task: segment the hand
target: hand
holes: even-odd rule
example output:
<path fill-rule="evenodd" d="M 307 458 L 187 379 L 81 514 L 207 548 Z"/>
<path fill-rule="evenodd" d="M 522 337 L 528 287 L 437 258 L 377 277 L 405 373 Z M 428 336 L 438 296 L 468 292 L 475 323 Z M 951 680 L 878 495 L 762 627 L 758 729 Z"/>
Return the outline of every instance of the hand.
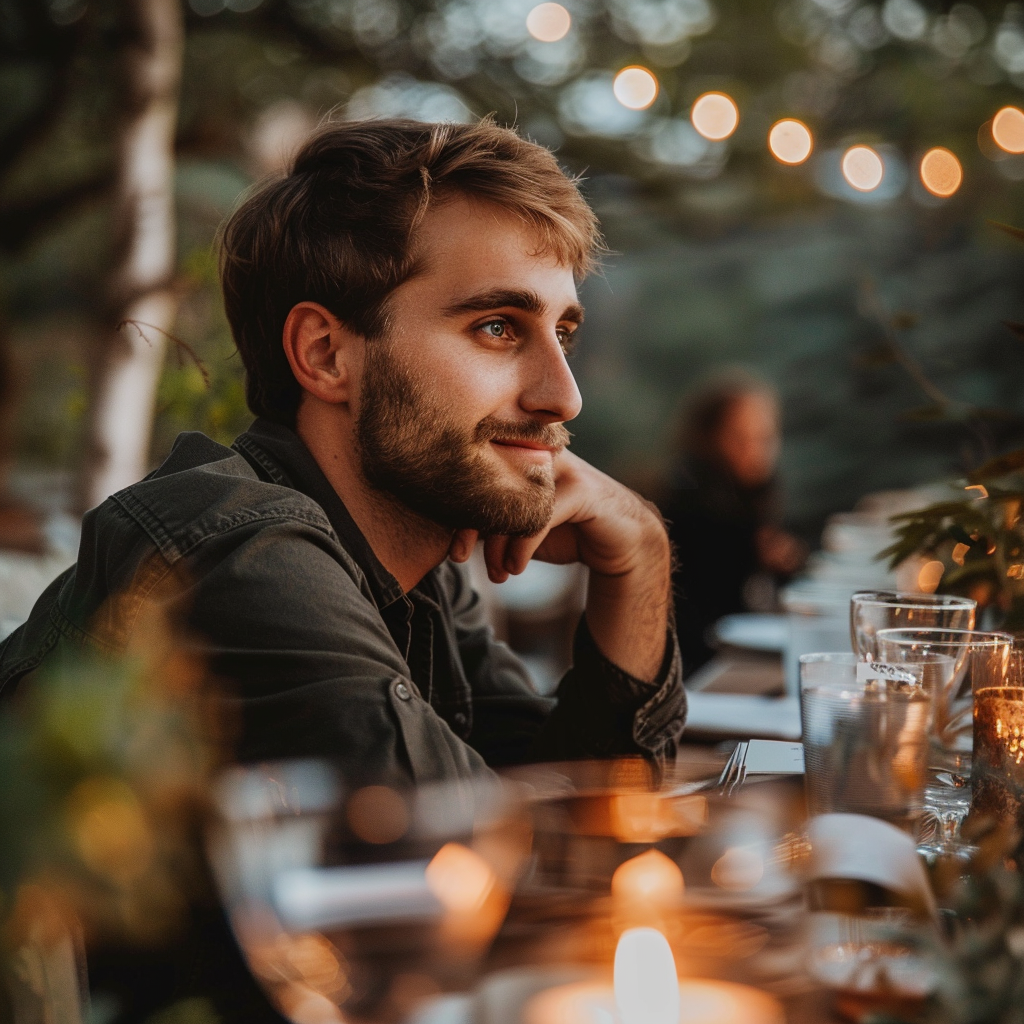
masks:
<path fill-rule="evenodd" d="M 664 524 L 655 509 L 632 491 L 565 450 L 555 457 L 555 507 L 547 528 L 529 537 L 496 536 L 485 539 L 484 552 L 489 578 L 497 584 L 523 571 L 532 558 L 558 564 L 581 562 L 590 569 L 586 612 L 589 629 L 603 654 L 628 673 L 646 680 L 654 679 L 663 659 L 670 598 L 670 548 Z M 449 555 L 457 561 L 468 559 L 477 538 L 473 531 L 457 531 Z"/>

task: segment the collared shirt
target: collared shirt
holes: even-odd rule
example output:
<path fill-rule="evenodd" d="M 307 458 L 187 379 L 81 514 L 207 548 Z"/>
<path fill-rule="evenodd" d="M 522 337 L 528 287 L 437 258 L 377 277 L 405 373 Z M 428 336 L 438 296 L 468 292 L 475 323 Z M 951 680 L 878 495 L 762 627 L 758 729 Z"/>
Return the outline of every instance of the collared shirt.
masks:
<path fill-rule="evenodd" d="M 582 621 L 574 642 L 574 662 L 553 699 L 538 696 L 516 655 L 494 637 L 462 568 L 445 561 L 407 594 L 379 560 L 303 442 L 287 427 L 259 419 L 228 449 L 197 433 L 180 435 L 167 461 L 144 481 L 123 490 L 86 515 L 78 564 L 48 588 L 25 625 L 0 646 L 0 694 L 10 693 L 62 647 L 98 645 L 115 650 L 128 644 L 135 624 L 118 595 L 145 593 L 188 622 L 188 635 L 216 678 L 229 681 L 222 706 L 237 719 L 239 758 L 330 756 L 354 779 L 404 783 L 466 778 L 493 766 L 528 761 L 638 753 L 657 758 L 672 757 L 686 717 L 678 647 L 670 629 L 662 669 L 652 684 L 633 678 L 603 656 Z"/>

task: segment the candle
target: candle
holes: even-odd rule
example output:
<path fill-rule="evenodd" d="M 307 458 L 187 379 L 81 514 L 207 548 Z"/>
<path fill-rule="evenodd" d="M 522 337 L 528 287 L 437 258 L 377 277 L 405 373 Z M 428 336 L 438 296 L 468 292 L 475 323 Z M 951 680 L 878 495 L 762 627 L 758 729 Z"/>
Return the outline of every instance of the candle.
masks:
<path fill-rule="evenodd" d="M 558 986 L 534 996 L 524 1007 L 522 1024 L 784 1024 L 785 1018 L 781 1005 L 772 997 L 749 986 L 713 980 L 678 979 L 671 949 L 663 934 L 652 928 L 635 928 L 624 932 L 615 951 L 614 986 L 598 981 L 588 981 Z"/>
<path fill-rule="evenodd" d="M 660 907 L 680 903 L 684 892 L 684 880 L 681 870 L 674 861 L 656 849 L 651 849 L 623 863 L 614 872 L 611 883 L 611 893 L 616 900 L 633 905 L 639 904 Z"/>
<path fill-rule="evenodd" d="M 986 687 L 978 690 L 974 697 L 974 762 L 972 772 L 972 812 L 987 814 L 1016 824 L 1024 806 L 1024 687 Z"/>

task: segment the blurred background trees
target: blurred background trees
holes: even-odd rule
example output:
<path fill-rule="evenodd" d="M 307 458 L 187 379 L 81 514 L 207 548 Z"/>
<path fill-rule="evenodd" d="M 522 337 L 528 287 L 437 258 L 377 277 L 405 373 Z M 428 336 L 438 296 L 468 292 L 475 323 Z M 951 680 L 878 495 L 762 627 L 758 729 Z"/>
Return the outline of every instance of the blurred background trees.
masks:
<path fill-rule="evenodd" d="M 680 393 L 720 362 L 749 362 L 779 386 L 788 432 L 783 464 L 794 524 L 813 534 L 827 513 L 878 487 L 907 485 L 976 464 L 1016 439 L 1024 409 L 1024 351 L 1000 321 L 1024 320 L 1024 255 L 987 221 L 1020 222 L 1024 158 L 997 150 L 984 126 L 1001 106 L 1024 99 L 1024 13 L 1018 4 L 835 0 L 564 0 L 572 26 L 559 41 L 541 42 L 526 27 L 533 0 L 186 0 L 1 0 L 3 109 L 0 113 L 0 257 L 3 283 L 0 330 L 18 403 L 8 442 L 20 469 L 11 487 L 65 493 L 73 473 L 88 504 L 116 485 L 96 453 L 120 438 L 139 464 L 159 461 L 180 429 L 200 429 L 225 442 L 247 424 L 240 370 L 220 308 L 212 240 L 218 223 L 252 179 L 277 169 L 320 116 L 398 115 L 459 120 L 490 113 L 554 149 L 567 167 L 582 172 L 615 254 L 583 290 L 589 317 L 576 365 L 585 400 L 574 447 L 583 455 L 649 491 L 666 472 L 668 437 Z M 146 102 L 133 84 L 141 12 L 149 3 L 183 19 L 180 102 L 173 144 L 174 223 L 163 220 L 165 247 L 176 237 L 173 264 L 148 266 L 134 289 L 124 287 L 131 230 L 159 222 L 157 200 L 130 200 L 126 141 Z M 694 98 L 711 88 L 729 93 L 740 107 L 739 129 L 728 140 L 711 143 L 695 131 L 688 116 Z M 964 163 L 964 184 L 950 200 L 931 197 L 917 179 L 917 161 L 935 144 L 949 147 Z M 815 150 L 807 164 L 787 168 L 765 146 L 769 127 L 782 116 L 800 117 L 814 132 Z M 875 145 L 886 161 L 886 178 L 873 193 L 857 193 L 838 173 L 842 150 L 857 141 Z M 612 95 L 612 76 L 631 63 L 651 69 L 661 89 L 648 110 L 629 110 Z M 903 352 L 954 402 L 940 409 L 899 363 Z M 130 302 L 149 288 L 164 312 L 130 313 Z M 134 365 L 140 375 L 116 398 L 116 371 Z M 158 366 L 168 351 L 152 400 L 141 381 Z M 167 60 L 177 46 L 170 31 L 159 52 Z M 155 327 L 114 330 L 124 318 Z M 149 407 L 155 411 L 147 456 Z"/>

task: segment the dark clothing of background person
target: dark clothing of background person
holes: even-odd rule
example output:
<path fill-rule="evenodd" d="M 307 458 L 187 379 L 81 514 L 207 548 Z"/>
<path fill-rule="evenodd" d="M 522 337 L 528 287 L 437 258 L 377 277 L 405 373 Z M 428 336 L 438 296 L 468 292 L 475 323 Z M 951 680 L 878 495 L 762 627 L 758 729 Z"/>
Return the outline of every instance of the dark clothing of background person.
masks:
<path fill-rule="evenodd" d="M 466 780 L 493 767 L 519 762 L 639 754 L 658 760 L 672 759 L 684 724 L 686 704 L 677 640 L 670 630 L 659 678 L 649 683 L 632 677 L 603 657 L 582 620 L 575 639 L 574 661 L 553 699 L 537 695 L 519 658 L 495 638 L 461 567 L 445 561 L 406 594 L 374 553 L 306 447 L 292 430 L 259 419 L 227 449 L 199 433 L 181 434 L 165 463 L 144 480 L 115 494 L 85 516 L 78 563 L 47 587 L 26 623 L 0 645 L 0 700 L 30 685 L 32 675 L 62 654 L 125 647 L 132 635 L 134 596 L 163 600 L 172 619 L 183 620 L 215 678 L 229 680 L 234 690 L 223 699 L 239 731 L 236 754 L 241 761 L 315 756 L 333 759 L 349 783 L 380 782 L 401 788 L 424 782 Z M 263 1000 L 261 1013 L 222 1001 L 224 977 L 211 978 L 209 951 L 199 958 L 176 951 L 162 958 L 165 982 L 178 998 L 211 992 L 224 1021 L 281 1021 Z M 216 909 L 206 908 L 195 949 L 233 947 Z M 239 976 L 245 976 L 236 949 L 221 958 Z"/>
<path fill-rule="evenodd" d="M 761 568 L 757 539 L 759 530 L 776 522 L 779 504 L 775 480 L 751 488 L 740 484 L 722 465 L 692 457 L 684 464 L 663 508 L 677 560 L 673 575 L 678 633 L 685 674 L 689 676 L 713 656 L 714 650 L 709 643 L 711 626 L 722 616 L 748 610 L 744 587 Z"/>

